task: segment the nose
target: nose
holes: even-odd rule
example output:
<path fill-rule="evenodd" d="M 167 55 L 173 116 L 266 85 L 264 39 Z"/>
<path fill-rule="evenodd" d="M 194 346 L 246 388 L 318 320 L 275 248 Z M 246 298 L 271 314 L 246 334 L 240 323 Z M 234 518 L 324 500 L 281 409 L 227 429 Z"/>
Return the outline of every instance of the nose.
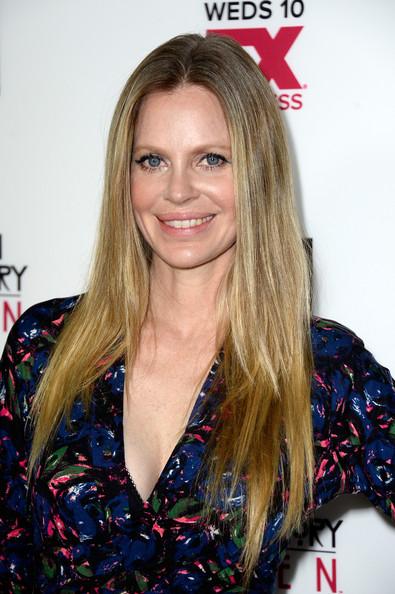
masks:
<path fill-rule="evenodd" d="M 193 172 L 186 167 L 182 166 L 172 167 L 168 173 L 167 184 L 165 190 L 165 199 L 166 199 L 174 203 L 182 203 L 195 198 L 199 196 L 199 192 L 195 182 Z"/>

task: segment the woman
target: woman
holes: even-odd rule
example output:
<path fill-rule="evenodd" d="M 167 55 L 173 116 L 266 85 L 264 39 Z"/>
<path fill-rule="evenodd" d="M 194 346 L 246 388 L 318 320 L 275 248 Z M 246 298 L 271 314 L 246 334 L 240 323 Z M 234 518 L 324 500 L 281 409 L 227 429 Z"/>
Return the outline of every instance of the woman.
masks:
<path fill-rule="evenodd" d="M 22 316 L 10 333 L 2 363 L 2 536 L 5 550 L 0 555 L 1 592 L 121 593 L 148 592 L 272 592 L 277 568 L 291 532 L 310 511 L 342 492 L 364 492 L 374 504 L 389 513 L 394 504 L 391 465 L 395 457 L 390 429 L 395 405 L 395 389 L 388 371 L 379 366 L 352 332 L 334 322 L 311 317 L 309 268 L 294 205 L 285 136 L 275 99 L 254 61 L 234 41 L 224 37 L 178 36 L 153 51 L 133 72 L 119 100 L 110 130 L 103 206 L 96 255 L 87 292 L 79 298 L 58 299 L 34 306 Z"/>

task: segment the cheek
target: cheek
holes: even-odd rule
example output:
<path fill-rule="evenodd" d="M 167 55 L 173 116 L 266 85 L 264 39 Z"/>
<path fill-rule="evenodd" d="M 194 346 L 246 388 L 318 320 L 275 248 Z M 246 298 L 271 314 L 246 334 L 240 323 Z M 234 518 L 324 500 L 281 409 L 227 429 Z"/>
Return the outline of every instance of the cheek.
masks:
<path fill-rule="evenodd" d="M 235 217 L 235 196 L 233 183 L 227 182 L 223 187 L 221 193 L 221 197 L 223 208 L 230 216 Z"/>
<path fill-rule="evenodd" d="M 149 209 L 151 205 L 150 197 L 151 195 L 147 188 L 147 184 L 137 179 L 131 179 L 131 200 L 133 213 L 136 225 L 145 240 L 147 240 L 147 232 L 144 223 L 144 215 Z"/>
<path fill-rule="evenodd" d="M 202 192 L 208 196 L 219 205 L 221 209 L 228 211 L 234 211 L 235 205 L 235 196 L 233 180 L 232 178 L 225 178 L 216 180 L 211 183 L 207 183 L 201 187 Z"/>
<path fill-rule="evenodd" d="M 138 180 L 132 178 L 131 185 L 131 199 L 133 208 L 135 212 L 145 208 L 143 207 L 147 202 L 148 195 L 147 194 L 146 184 L 145 184 Z"/>
<path fill-rule="evenodd" d="M 148 221 L 147 216 L 150 216 L 153 208 L 157 202 L 157 188 L 152 187 L 156 185 L 149 182 L 151 181 L 145 179 L 143 180 L 138 178 L 131 181 L 131 199 L 134 216 L 137 224 L 141 232 L 143 232 L 144 220 Z"/>

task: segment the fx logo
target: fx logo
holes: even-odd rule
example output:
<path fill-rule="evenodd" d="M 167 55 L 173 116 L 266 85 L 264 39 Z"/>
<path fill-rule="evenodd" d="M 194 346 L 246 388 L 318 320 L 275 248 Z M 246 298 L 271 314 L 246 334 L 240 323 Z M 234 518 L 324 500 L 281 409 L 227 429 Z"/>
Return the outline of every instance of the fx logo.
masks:
<path fill-rule="evenodd" d="M 213 33 L 231 37 L 244 46 L 254 46 L 260 57 L 259 67 L 269 82 L 273 79 L 279 89 L 301 89 L 302 87 L 289 66 L 285 59 L 288 52 L 303 28 L 302 26 L 296 26 L 292 27 L 281 27 L 278 31 L 274 38 L 272 37 L 266 28 L 226 29 L 213 29 L 207 30 L 208 34 Z"/>

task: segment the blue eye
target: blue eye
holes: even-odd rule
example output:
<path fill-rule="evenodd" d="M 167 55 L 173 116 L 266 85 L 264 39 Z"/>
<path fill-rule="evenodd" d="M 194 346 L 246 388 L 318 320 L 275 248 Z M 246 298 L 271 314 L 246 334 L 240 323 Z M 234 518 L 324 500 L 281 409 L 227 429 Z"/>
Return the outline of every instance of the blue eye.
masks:
<path fill-rule="evenodd" d="M 207 153 L 202 160 L 206 161 L 206 165 L 202 165 L 208 169 L 215 169 L 221 167 L 227 163 L 229 163 L 229 161 L 223 156 L 219 154 L 213 153 Z"/>
<path fill-rule="evenodd" d="M 219 155 L 211 153 L 206 156 L 207 163 L 211 166 L 215 166 L 221 163 L 221 158 Z"/>
<path fill-rule="evenodd" d="M 136 163 L 140 165 L 143 169 L 158 169 L 161 164 L 161 159 L 158 155 L 152 154 L 146 154 L 148 155 L 144 155 L 139 159 L 135 160 Z"/>
<path fill-rule="evenodd" d="M 155 155 L 149 155 L 147 159 L 149 166 L 155 168 L 159 166 L 161 161 L 159 157 Z"/>

